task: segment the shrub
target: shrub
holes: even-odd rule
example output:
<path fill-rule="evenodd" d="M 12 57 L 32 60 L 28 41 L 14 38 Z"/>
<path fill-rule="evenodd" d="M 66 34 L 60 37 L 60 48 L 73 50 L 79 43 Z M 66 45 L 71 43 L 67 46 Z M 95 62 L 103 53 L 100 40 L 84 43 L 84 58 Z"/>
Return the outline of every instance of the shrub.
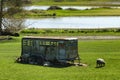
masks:
<path fill-rule="evenodd" d="M 120 32 L 120 29 L 116 29 L 115 32 Z"/>
<path fill-rule="evenodd" d="M 15 8 L 11 7 L 13 8 L 9 8 L 7 12 L 8 12 L 9 15 L 12 15 L 23 11 L 23 9 L 21 8 Z"/>
<path fill-rule="evenodd" d="M 13 36 L 18 37 L 20 36 L 19 33 L 14 33 Z"/>
<path fill-rule="evenodd" d="M 58 6 L 51 6 L 46 10 L 62 10 L 62 8 Z"/>

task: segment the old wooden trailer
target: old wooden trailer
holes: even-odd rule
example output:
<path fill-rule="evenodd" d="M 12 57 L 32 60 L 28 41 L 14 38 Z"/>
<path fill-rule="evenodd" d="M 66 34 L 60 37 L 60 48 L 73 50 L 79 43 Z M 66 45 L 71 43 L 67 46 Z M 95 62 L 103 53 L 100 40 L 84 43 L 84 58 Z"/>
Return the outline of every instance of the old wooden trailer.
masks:
<path fill-rule="evenodd" d="M 78 52 L 78 39 L 76 38 L 66 38 L 52 37 L 54 38 L 48 37 L 34 37 L 28 36 L 30 37 L 23 37 L 22 40 L 22 49 L 20 58 L 17 59 L 18 62 L 24 63 L 37 64 L 44 65 L 46 61 L 47 62 L 48 62 L 52 64 L 58 63 L 63 64 L 74 63 L 74 61 L 78 61 L 78 64 L 80 60 Z"/>

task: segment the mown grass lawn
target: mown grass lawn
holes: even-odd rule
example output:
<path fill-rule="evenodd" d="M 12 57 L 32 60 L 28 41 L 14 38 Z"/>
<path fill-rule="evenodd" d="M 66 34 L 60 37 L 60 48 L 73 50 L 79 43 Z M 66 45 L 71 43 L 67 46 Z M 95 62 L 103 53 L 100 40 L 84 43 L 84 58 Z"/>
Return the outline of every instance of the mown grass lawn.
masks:
<path fill-rule="evenodd" d="M 80 61 L 89 65 L 87 67 L 77 66 L 64 67 L 60 68 L 56 67 L 45 67 L 37 65 L 33 65 L 25 64 L 14 63 L 16 57 L 19 56 L 20 56 L 21 51 L 20 38 L 14 38 L 13 40 L 7 41 L 0 41 L 0 80 L 120 80 L 120 44 L 120 40 L 79 40 L 79 53 L 82 60 Z M 104 58 L 106 62 L 106 66 L 102 68 L 95 68 L 96 64 L 95 63 L 97 58 L 98 58 L 100 57 Z"/>
<path fill-rule="evenodd" d="M 119 0 L 32 0 L 32 4 L 35 5 L 82 5 L 86 6 L 84 5 L 91 6 L 119 6 L 119 4 L 114 4 L 114 2 L 118 3 L 117 2 L 119 3 Z M 113 2 L 113 3 L 112 4 L 112 2 Z"/>

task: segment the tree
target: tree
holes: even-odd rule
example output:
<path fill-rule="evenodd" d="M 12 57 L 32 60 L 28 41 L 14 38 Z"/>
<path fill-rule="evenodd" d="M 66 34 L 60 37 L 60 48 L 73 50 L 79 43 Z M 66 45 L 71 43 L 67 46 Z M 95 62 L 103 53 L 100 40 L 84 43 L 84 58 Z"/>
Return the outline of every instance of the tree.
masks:
<path fill-rule="evenodd" d="M 23 26 L 22 23 L 23 19 L 22 18 L 20 22 L 20 20 L 18 21 L 19 20 L 12 22 L 10 21 L 14 21 L 12 20 L 16 18 L 13 18 L 13 15 L 20 12 L 21 11 L 22 11 L 23 0 L 0 0 L 0 34 L 1 36 L 4 32 L 5 33 L 6 30 L 10 32 L 13 32 L 14 30 L 18 30 L 22 28 L 21 26 Z M 9 19 L 4 18 L 5 15 L 3 15 L 6 11 L 6 14 L 10 16 Z M 13 22 L 15 22 L 19 25 L 14 25 L 16 24 Z M 4 9 L 7 8 L 6 10 Z"/>
<path fill-rule="evenodd" d="M 2 25 L 3 13 L 3 0 L 1 0 L 0 3 L 0 36 L 2 33 Z"/>
<path fill-rule="evenodd" d="M 5 34 L 4 32 L 5 35 L 12 34 L 16 33 L 25 27 L 23 24 L 24 20 L 25 19 L 21 19 L 9 18 L 10 19 L 5 19 L 4 18 L 3 23 L 5 30 L 4 28 Z"/>

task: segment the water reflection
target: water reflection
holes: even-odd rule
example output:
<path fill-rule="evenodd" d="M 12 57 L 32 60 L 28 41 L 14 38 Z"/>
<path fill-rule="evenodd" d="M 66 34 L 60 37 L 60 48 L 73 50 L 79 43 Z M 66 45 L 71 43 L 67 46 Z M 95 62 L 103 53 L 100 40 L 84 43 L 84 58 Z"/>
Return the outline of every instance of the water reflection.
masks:
<path fill-rule="evenodd" d="M 49 18 L 33 19 L 26 19 L 25 25 L 29 27 L 27 28 L 34 28 L 32 27 L 37 28 L 120 28 L 120 17 L 118 16 L 112 16 L 106 17 L 100 16 L 102 17 L 63 17 L 53 18 Z"/>

